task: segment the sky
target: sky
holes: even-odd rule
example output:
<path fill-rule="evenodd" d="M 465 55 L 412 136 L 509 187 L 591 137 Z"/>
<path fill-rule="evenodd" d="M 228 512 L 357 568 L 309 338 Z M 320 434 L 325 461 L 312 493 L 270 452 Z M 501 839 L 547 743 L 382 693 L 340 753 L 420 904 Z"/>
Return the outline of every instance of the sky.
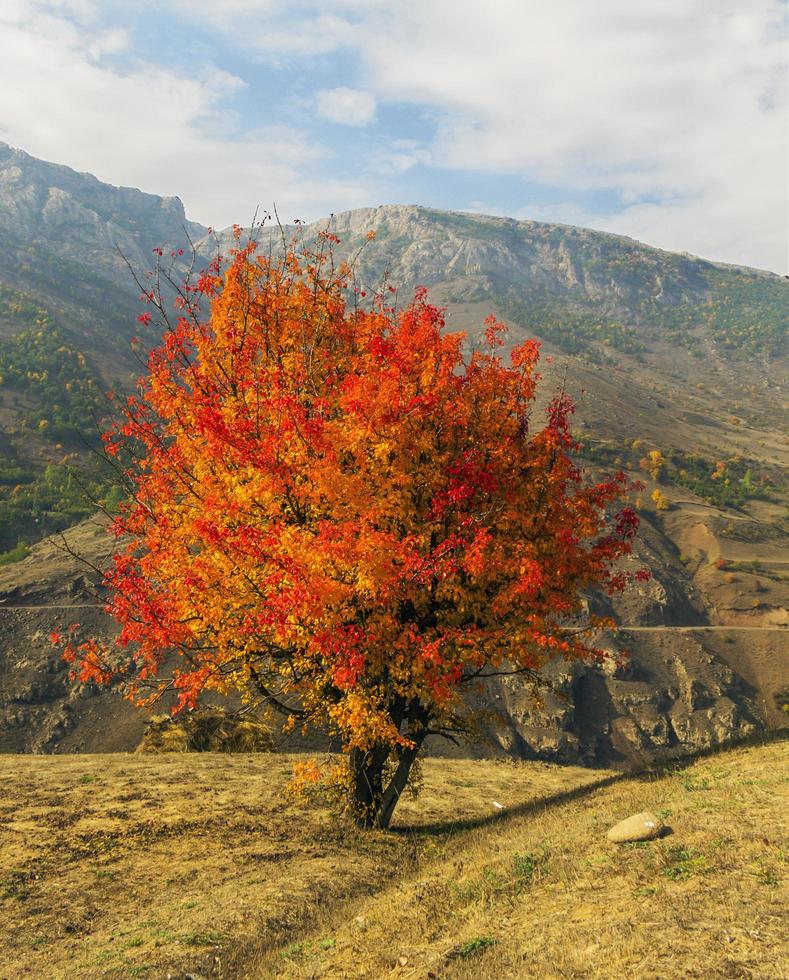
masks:
<path fill-rule="evenodd" d="M 182 198 L 191 219 L 216 227 L 249 222 L 257 207 L 276 207 L 283 220 L 310 220 L 355 207 L 401 203 L 574 224 L 621 233 L 660 247 L 789 273 L 789 88 L 787 0 L 409 0 L 134 0 L 0 0 L 0 139 L 41 158 L 93 173 L 104 181 Z"/>

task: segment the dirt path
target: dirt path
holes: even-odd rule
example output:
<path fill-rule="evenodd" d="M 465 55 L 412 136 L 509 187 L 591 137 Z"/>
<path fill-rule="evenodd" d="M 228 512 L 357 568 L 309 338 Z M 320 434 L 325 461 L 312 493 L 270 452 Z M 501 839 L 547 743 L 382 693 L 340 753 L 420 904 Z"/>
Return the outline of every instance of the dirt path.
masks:
<path fill-rule="evenodd" d="M 700 501 L 681 498 L 675 498 L 670 502 L 675 506 L 682 506 L 686 513 L 698 513 L 708 517 L 710 511 L 714 512 L 713 516 L 717 516 L 728 520 L 749 522 L 753 522 L 753 518 L 742 515 L 738 515 L 727 509 L 725 511 L 715 505 L 704 503 Z"/>
<path fill-rule="evenodd" d="M 726 625 L 717 625 L 677 626 L 633 626 L 621 625 L 617 628 L 623 632 L 675 632 L 688 633 L 698 631 L 733 631 L 778 632 L 789 632 L 789 627 L 783 626 Z"/>
<path fill-rule="evenodd" d="M 28 605 L 18 604 L 10 605 L 0 601 L 0 610 L 8 609 L 9 610 L 29 610 L 64 609 L 105 609 L 105 605 L 89 604 L 58 604 Z"/>

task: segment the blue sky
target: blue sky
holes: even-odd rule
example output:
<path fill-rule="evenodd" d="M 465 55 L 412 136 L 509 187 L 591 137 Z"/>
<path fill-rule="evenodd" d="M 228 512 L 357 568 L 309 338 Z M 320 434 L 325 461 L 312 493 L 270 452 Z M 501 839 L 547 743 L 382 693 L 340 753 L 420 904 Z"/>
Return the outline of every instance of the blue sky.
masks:
<path fill-rule="evenodd" d="M 577 0 L 396 0 L 209 0 L 121 3 L 110 0 L 2 0 L 0 12 L 0 139 L 40 157 L 94 173 L 104 180 L 183 198 L 190 218 L 219 227 L 249 220 L 256 207 L 276 204 L 282 217 L 312 219 L 352 207 L 402 202 L 579 224 L 627 234 L 658 246 L 788 272 L 787 5 L 781 0 Z"/>

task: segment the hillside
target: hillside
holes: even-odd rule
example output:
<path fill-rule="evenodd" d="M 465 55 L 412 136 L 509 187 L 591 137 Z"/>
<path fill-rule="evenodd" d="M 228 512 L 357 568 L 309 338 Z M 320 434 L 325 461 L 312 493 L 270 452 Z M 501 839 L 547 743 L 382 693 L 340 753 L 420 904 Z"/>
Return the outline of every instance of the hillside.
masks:
<path fill-rule="evenodd" d="M 786 374 L 786 331 L 789 318 L 789 283 L 778 276 L 661 251 L 625 238 L 574 227 L 434 211 L 413 206 L 389 206 L 340 214 L 331 220 L 342 242 L 339 255 L 357 254 L 371 229 L 378 237 L 363 248 L 357 271 L 362 286 L 374 287 L 385 277 L 407 298 L 414 286 L 427 285 L 434 300 L 448 304 L 448 327 L 476 331 L 488 313 L 495 312 L 511 324 L 513 341 L 536 334 L 559 359 L 546 373 L 546 391 L 562 378 L 580 401 L 579 425 L 596 440 L 641 440 L 699 456 L 702 465 L 739 455 L 769 480 L 772 467 L 786 460 L 786 445 L 778 435 L 789 417 L 781 383 Z M 188 253 L 175 267 L 181 271 L 194 242 L 200 263 L 230 242 L 227 232 L 214 239 L 204 227 L 187 220 L 181 201 L 110 185 L 0 144 L 0 337 L 6 338 L 0 358 L 0 437 L 3 453 L 0 488 L 0 551 L 72 523 L 80 508 L 66 487 L 64 471 L 50 471 L 48 486 L 43 469 L 84 458 L 85 443 L 96 442 L 97 422 L 106 412 L 103 390 L 126 388 L 141 368 L 128 343 L 136 328 L 140 288 L 129 267 L 143 284 L 156 247 Z M 93 465 L 87 479 L 98 498 L 107 477 Z M 325 221 L 301 231 L 308 240 Z M 59 509 L 56 496 L 69 500 Z"/>
<path fill-rule="evenodd" d="M 377 238 L 363 247 L 356 271 L 361 287 L 374 288 L 385 278 L 397 286 L 401 302 L 420 283 L 447 309 L 447 328 L 475 333 L 491 311 L 509 322 L 512 342 L 536 334 L 544 343 L 543 398 L 563 384 L 578 400 L 577 431 L 587 467 L 626 470 L 645 481 L 638 555 L 652 570 L 654 578 L 611 608 L 625 628 L 610 645 L 631 652 L 630 663 L 609 676 L 556 664 L 543 708 L 536 712 L 522 686 L 499 684 L 480 696 L 501 708 L 500 724 L 484 732 L 483 745 L 463 751 L 545 757 L 601 765 L 701 747 L 787 720 L 789 584 L 786 466 L 789 448 L 785 386 L 789 282 L 776 275 L 662 251 L 625 238 L 574 227 L 436 211 L 412 206 L 388 206 L 339 214 L 332 220 L 344 254 L 355 254 L 373 229 Z M 71 689 L 46 640 L 50 630 L 79 618 L 109 630 L 98 609 L 76 613 L 59 607 L 94 604 L 88 574 L 43 537 L 91 515 L 96 500 L 113 506 L 112 480 L 90 451 L 107 388 L 123 389 L 139 368 L 129 346 L 140 304 L 126 258 L 143 277 L 156 247 L 188 249 L 193 240 L 203 262 L 217 245 L 208 230 L 187 220 L 179 200 L 111 186 L 0 144 L 0 565 L 0 751 L 98 750 L 133 746 L 143 725 L 109 695 Z M 85 524 L 69 533 L 75 550 L 105 559 L 107 544 Z"/>
<path fill-rule="evenodd" d="M 788 926 L 785 893 L 787 869 L 787 742 L 731 750 L 681 767 L 630 777 L 530 762 L 426 761 L 424 794 L 400 804 L 393 833 L 364 833 L 333 817 L 320 803 L 303 809 L 281 797 L 293 760 L 285 756 L 79 756 L 34 759 L 0 755 L 0 936 L 6 973 L 58 977 L 397 977 L 598 977 L 625 976 L 722 978 L 739 975 L 770 980 L 786 975 Z M 618 845 L 606 841 L 606 830 L 625 816 L 649 808 L 671 828 L 667 836 L 647 843 Z"/>

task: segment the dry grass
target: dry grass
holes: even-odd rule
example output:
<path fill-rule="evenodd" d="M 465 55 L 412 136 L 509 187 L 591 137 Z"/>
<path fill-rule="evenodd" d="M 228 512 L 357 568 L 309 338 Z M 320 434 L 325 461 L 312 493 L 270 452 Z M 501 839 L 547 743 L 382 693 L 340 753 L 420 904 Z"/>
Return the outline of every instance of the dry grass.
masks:
<path fill-rule="evenodd" d="M 510 977 L 779 978 L 788 976 L 786 900 L 788 742 L 734 750 L 661 775 L 622 778 L 572 767 L 435 759 L 425 763 L 425 791 L 417 802 L 402 802 L 396 833 L 360 833 L 319 808 L 306 812 L 280 798 L 294 758 L 280 755 L 0 757 L 0 977 L 182 977 L 191 970 L 207 977 Z M 605 840 L 605 829 L 619 818 L 646 807 L 662 814 L 674 833 L 650 844 L 615 846 Z"/>
<path fill-rule="evenodd" d="M 735 750 L 663 774 L 630 778 L 441 842 L 429 864 L 370 898 L 354 903 L 330 933 L 331 949 L 315 943 L 260 958 L 250 975 L 307 977 L 494 978 L 694 978 L 741 977 L 775 980 L 789 976 L 789 924 L 786 883 L 789 843 L 786 832 L 789 774 L 787 742 Z M 620 818 L 648 808 L 661 815 L 673 831 L 663 839 L 643 844 L 613 845 L 605 840 L 605 830 Z"/>
<path fill-rule="evenodd" d="M 273 748 L 272 728 L 259 718 L 239 716 L 220 708 L 208 708 L 174 717 L 170 715 L 158 715 L 152 717 L 136 750 L 142 753 L 190 752 L 219 752 L 242 753 L 269 751 Z"/>
<path fill-rule="evenodd" d="M 534 764 L 427 760 L 425 792 L 417 803 L 404 801 L 399 812 L 400 826 L 428 828 L 413 834 L 363 834 L 321 809 L 307 811 L 282 799 L 282 790 L 291 776 L 293 757 L 272 754 L 240 755 L 0 756 L 0 977 L 182 976 L 188 970 L 230 977 L 245 975 L 239 959 L 252 949 L 256 958 L 297 941 L 361 895 L 375 893 L 396 877 L 412 874 L 435 851 L 434 839 L 442 839 L 457 816 L 484 818 L 493 813 L 492 799 L 511 805 L 589 783 L 600 775 L 587 770 Z M 436 837 L 429 825 L 445 828 Z"/>

